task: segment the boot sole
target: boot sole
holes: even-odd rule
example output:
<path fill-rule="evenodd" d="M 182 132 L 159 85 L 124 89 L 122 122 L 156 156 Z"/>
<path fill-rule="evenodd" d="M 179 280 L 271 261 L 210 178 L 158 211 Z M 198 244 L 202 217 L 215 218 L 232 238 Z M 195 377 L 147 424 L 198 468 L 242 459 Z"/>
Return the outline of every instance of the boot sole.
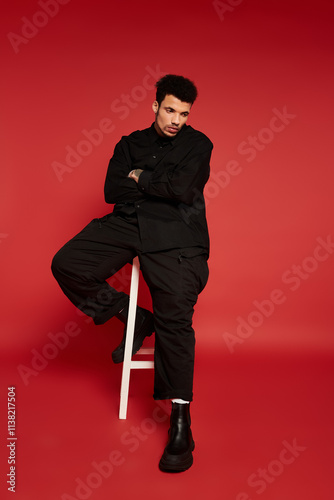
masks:
<path fill-rule="evenodd" d="M 177 462 L 174 462 L 178 455 L 169 455 L 165 451 L 159 463 L 159 469 L 164 472 L 175 473 L 179 472 L 183 472 L 189 469 L 193 464 L 193 457 L 192 452 L 195 448 L 195 444 L 193 440 L 190 452 L 182 459 Z"/>

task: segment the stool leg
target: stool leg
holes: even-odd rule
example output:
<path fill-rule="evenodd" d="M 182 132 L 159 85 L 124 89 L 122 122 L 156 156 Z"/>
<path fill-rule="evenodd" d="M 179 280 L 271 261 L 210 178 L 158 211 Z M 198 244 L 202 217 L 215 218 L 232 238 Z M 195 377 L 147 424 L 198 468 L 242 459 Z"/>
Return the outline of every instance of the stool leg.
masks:
<path fill-rule="evenodd" d="M 130 292 L 129 309 L 128 314 L 124 358 L 122 371 L 122 375 L 120 399 L 119 419 L 126 419 L 127 411 L 131 364 L 133 341 L 134 335 L 135 321 L 137 302 L 140 266 L 138 256 L 133 259 Z"/>

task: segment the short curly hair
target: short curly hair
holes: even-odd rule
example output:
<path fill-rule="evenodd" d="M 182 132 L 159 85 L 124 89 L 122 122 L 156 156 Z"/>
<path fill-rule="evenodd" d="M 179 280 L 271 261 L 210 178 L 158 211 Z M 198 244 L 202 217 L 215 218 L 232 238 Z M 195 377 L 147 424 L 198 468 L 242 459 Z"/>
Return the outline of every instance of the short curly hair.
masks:
<path fill-rule="evenodd" d="M 174 96 L 183 102 L 193 104 L 196 99 L 198 92 L 196 87 L 194 83 L 189 79 L 178 75 L 168 74 L 163 77 L 155 84 L 156 88 L 156 100 L 160 106 L 166 95 L 172 95 Z"/>

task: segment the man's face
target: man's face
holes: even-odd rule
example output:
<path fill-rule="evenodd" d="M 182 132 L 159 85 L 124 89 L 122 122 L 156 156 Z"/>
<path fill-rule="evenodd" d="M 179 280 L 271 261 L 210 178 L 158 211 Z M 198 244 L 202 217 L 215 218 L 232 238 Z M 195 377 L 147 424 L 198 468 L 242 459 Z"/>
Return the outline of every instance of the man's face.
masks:
<path fill-rule="evenodd" d="M 157 132 L 160 136 L 169 137 L 171 138 L 176 136 L 186 122 L 191 108 L 191 104 L 181 101 L 173 95 L 166 95 L 159 107 L 157 100 L 153 104 L 153 110 L 156 115 L 154 127 Z"/>

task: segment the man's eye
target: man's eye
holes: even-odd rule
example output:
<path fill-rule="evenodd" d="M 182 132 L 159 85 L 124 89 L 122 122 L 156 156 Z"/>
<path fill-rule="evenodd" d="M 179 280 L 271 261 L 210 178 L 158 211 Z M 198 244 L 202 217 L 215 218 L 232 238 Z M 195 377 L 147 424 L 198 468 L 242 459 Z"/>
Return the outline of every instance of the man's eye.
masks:
<path fill-rule="evenodd" d="M 167 113 L 171 113 L 171 110 L 169 109 L 166 110 Z"/>

